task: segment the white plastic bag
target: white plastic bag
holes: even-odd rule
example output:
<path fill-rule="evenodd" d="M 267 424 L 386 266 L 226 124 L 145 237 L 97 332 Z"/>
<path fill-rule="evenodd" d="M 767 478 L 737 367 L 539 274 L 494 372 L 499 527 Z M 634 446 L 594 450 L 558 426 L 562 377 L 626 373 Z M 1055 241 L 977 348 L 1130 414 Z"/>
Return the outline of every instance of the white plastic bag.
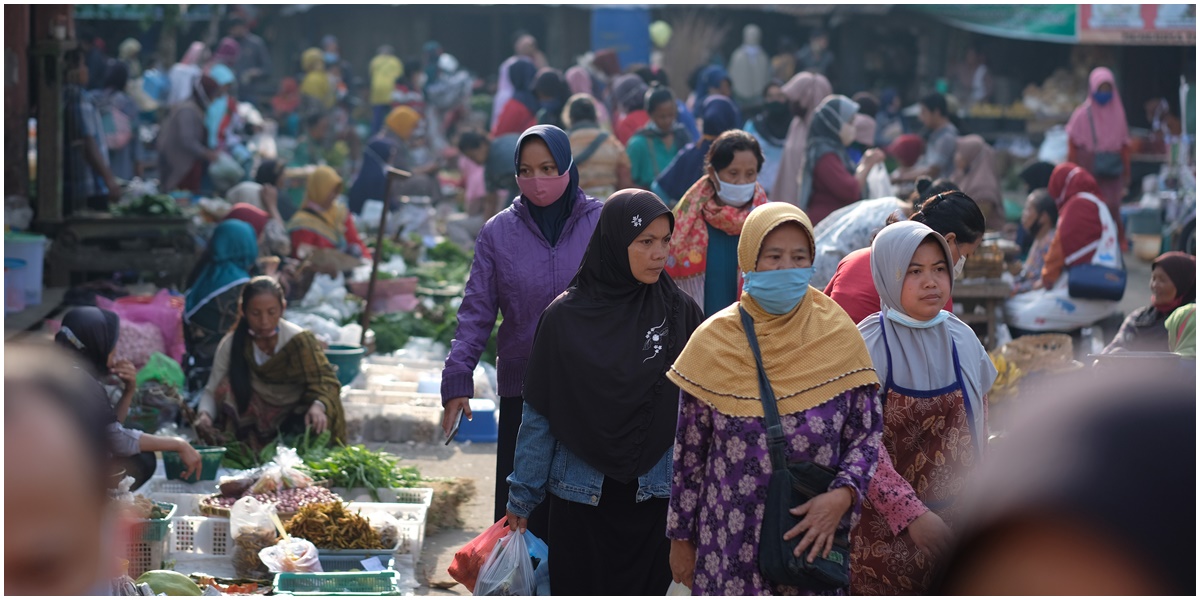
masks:
<path fill-rule="evenodd" d="M 474 591 L 475 596 L 533 596 L 535 591 L 534 573 L 526 542 L 523 535 L 514 532 L 510 532 L 498 541 L 492 553 L 481 569 Z"/>
<path fill-rule="evenodd" d="M 298 538 L 292 538 L 288 540 L 280 540 L 278 544 L 261 550 L 259 556 L 263 563 L 274 573 L 284 572 L 295 573 L 316 573 L 323 572 L 317 548 L 309 541 Z"/>
<path fill-rule="evenodd" d="M 872 167 L 867 176 L 867 198 L 875 199 L 894 196 L 894 189 L 888 172 L 885 165 L 879 163 Z"/>
<path fill-rule="evenodd" d="M 1043 142 L 1038 151 L 1038 159 L 1044 162 L 1048 162 L 1052 164 L 1059 164 L 1066 161 L 1068 155 L 1069 137 L 1064 127 L 1060 125 L 1056 125 L 1047 131 L 1044 135 Z"/>
<path fill-rule="evenodd" d="M 691 589 L 688 587 L 676 582 L 672 582 L 667 591 L 666 596 L 691 596 L 692 594 Z"/>
<path fill-rule="evenodd" d="M 310 487 L 314 481 L 310 477 L 297 469 L 303 463 L 295 449 L 284 447 L 279 447 L 273 462 L 267 465 L 251 489 L 250 494 L 273 493 L 288 489 Z"/>

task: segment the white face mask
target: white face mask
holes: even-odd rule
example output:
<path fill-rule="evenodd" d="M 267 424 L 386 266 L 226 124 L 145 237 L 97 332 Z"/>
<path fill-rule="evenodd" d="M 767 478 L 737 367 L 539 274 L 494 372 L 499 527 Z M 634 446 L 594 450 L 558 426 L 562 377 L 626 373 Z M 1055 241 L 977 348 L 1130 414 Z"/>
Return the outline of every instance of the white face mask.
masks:
<path fill-rule="evenodd" d="M 961 255 L 953 268 L 954 281 L 955 280 L 961 279 L 962 274 L 964 269 L 966 257 Z"/>
<path fill-rule="evenodd" d="M 745 205 L 751 201 L 754 196 L 756 187 L 756 182 L 745 184 L 736 185 L 722 181 L 717 177 L 718 184 L 717 195 L 724 203 L 734 207 L 740 207 Z"/>

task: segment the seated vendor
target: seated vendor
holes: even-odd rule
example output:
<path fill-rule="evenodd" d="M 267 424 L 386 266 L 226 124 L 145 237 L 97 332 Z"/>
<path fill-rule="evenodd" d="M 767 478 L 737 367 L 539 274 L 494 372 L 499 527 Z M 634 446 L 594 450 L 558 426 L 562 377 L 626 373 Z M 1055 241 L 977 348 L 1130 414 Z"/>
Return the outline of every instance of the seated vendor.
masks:
<path fill-rule="evenodd" d="M 109 450 L 118 468 L 134 479 L 134 489 L 140 486 L 152 476 L 156 468 L 155 451 L 169 451 L 178 452 L 187 468 L 184 474 L 185 478 L 201 469 L 201 459 L 199 453 L 183 439 L 146 434 L 141 431 L 125 428 L 123 424 L 128 414 L 136 388 L 137 371 L 130 362 L 115 360 L 115 351 L 120 329 L 120 320 L 117 314 L 94 307 L 76 307 L 66 314 L 55 338 L 55 343 L 69 351 L 78 359 L 79 368 L 88 373 L 95 382 L 94 389 L 88 392 L 89 401 L 94 402 L 96 413 L 106 420 L 105 424 Z M 114 407 L 99 380 L 110 374 L 116 374 L 124 388 L 124 392 Z"/>
<path fill-rule="evenodd" d="M 236 323 L 238 295 L 241 286 L 251 279 L 250 273 L 258 257 L 258 246 L 253 226 L 232 218 L 218 225 L 205 252 L 189 277 L 185 302 L 184 325 L 185 342 L 190 359 L 187 371 L 210 368 L 221 338 Z"/>
<path fill-rule="evenodd" d="M 1042 288 L 1042 272 L 1045 262 L 1045 258 L 1055 237 L 1058 220 L 1058 210 L 1054 199 L 1045 188 L 1036 189 L 1029 194 L 1021 219 L 1021 225 L 1029 234 L 1032 241 L 1028 255 L 1021 270 L 1014 283 L 1014 293 L 1022 293 Z"/>
<path fill-rule="evenodd" d="M 301 250 L 305 247 L 335 249 L 360 258 L 370 258 L 371 254 L 360 237 L 346 205 L 337 201 L 344 185 L 342 178 L 330 167 L 320 166 L 309 176 L 304 205 L 292 218 L 287 228 L 291 238 L 293 254 L 298 258 L 303 257 Z"/>
<path fill-rule="evenodd" d="M 1182 252 L 1174 251 L 1159 256 L 1152 264 L 1150 284 L 1150 304 L 1138 309 L 1127 316 L 1117 334 L 1104 350 L 1104 354 L 1123 352 L 1164 352 L 1173 351 L 1169 344 L 1169 328 L 1164 324 L 1182 305 L 1195 303 L 1196 275 L 1196 264 L 1195 257 Z"/>
<path fill-rule="evenodd" d="M 318 434 L 330 429 L 334 442 L 345 440 L 345 426 L 338 379 L 319 342 L 313 334 L 281 318 L 286 306 L 282 288 L 270 277 L 256 277 L 241 289 L 237 327 L 221 340 L 208 383 L 201 395 L 195 426 L 202 436 L 216 425 L 226 441 L 236 439 L 257 451 L 274 440 L 281 434 L 303 433 L 308 427 Z"/>

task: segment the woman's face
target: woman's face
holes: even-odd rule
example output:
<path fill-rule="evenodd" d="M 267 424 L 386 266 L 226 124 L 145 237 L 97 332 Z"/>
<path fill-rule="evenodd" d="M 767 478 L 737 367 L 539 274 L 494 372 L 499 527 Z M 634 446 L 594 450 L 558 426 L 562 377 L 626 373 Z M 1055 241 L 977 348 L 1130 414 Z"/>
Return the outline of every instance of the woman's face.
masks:
<path fill-rule="evenodd" d="M 650 116 L 658 129 L 663 132 L 671 132 L 678 115 L 678 110 L 675 102 L 671 101 L 663 102 L 656 106 Z"/>
<path fill-rule="evenodd" d="M 16 595 L 41 595 L 72 596 L 89 594 L 96 585 L 105 581 L 105 561 L 116 555 L 113 548 L 104 547 L 112 540 L 105 539 L 106 499 L 101 492 L 89 488 L 98 480 L 89 470 L 92 464 L 78 435 L 44 392 L 30 390 L 20 393 L 19 410 L 6 410 L 5 479 L 19 484 L 10 486 L 5 497 L 4 564 L 6 593 Z M 11 403 L 15 401 L 14 394 L 5 399 Z"/>
<path fill-rule="evenodd" d="M 970 258 L 982 243 L 982 238 L 973 243 L 960 242 L 955 233 L 949 233 L 943 236 L 946 240 L 951 250 L 951 257 L 953 262 L 957 263 L 959 259 L 965 257 Z"/>
<path fill-rule="evenodd" d="M 807 268 L 812 266 L 812 255 L 810 238 L 802 226 L 792 221 L 775 228 L 764 239 L 756 262 L 755 271 L 759 272 L 799 268 Z"/>
<path fill-rule="evenodd" d="M 1161 268 L 1155 266 L 1152 271 L 1150 282 L 1150 287 L 1152 294 L 1151 300 L 1153 304 L 1168 304 L 1174 301 L 1178 295 L 1178 290 L 1173 282 Z"/>
<path fill-rule="evenodd" d="M 728 184 L 741 185 L 756 183 L 758 174 L 758 162 L 752 151 L 747 150 L 734 152 L 733 160 L 723 169 L 715 171 L 709 166 L 710 178 L 714 172 L 719 180 Z"/>
<path fill-rule="evenodd" d="M 518 168 L 518 176 L 524 178 L 556 177 L 560 175 L 557 165 L 547 145 L 542 139 L 535 137 L 530 137 L 525 142 L 522 147 Z"/>
<path fill-rule="evenodd" d="M 1027 231 L 1032 231 L 1035 225 L 1040 219 L 1042 215 L 1036 206 L 1036 202 L 1037 198 L 1031 194 L 1028 198 L 1023 210 L 1021 217 L 1021 226 Z"/>
<path fill-rule="evenodd" d="M 764 98 L 764 102 L 786 102 L 787 100 L 786 96 L 783 92 L 781 86 L 776 85 L 772 85 L 767 88 Z"/>
<path fill-rule="evenodd" d="M 1111 83 L 1105 82 L 1100 85 L 1097 89 L 1098 92 L 1113 92 L 1113 87 Z"/>
<path fill-rule="evenodd" d="M 839 132 L 839 137 L 843 146 L 849 146 L 853 143 L 855 136 L 855 128 L 852 122 L 847 121 L 841 124 Z"/>
<path fill-rule="evenodd" d="M 922 243 L 913 255 L 905 275 L 901 296 L 901 307 L 904 313 L 917 320 L 926 321 L 934 318 L 945 305 L 951 289 L 951 278 L 950 267 L 939 243 L 931 239 Z"/>
<path fill-rule="evenodd" d="M 721 82 L 719 86 L 712 89 L 713 93 L 728 97 L 732 97 L 732 91 L 731 84 L 730 80 L 726 79 Z"/>
<path fill-rule="evenodd" d="M 256 338 L 266 338 L 273 337 L 281 319 L 285 307 L 273 293 L 261 293 L 252 297 L 244 308 L 244 312 L 251 330 Z"/>
<path fill-rule="evenodd" d="M 669 216 L 664 214 L 653 220 L 650 224 L 628 247 L 628 256 L 632 275 L 640 282 L 649 285 L 658 281 L 665 266 L 671 239 L 671 229 Z"/>

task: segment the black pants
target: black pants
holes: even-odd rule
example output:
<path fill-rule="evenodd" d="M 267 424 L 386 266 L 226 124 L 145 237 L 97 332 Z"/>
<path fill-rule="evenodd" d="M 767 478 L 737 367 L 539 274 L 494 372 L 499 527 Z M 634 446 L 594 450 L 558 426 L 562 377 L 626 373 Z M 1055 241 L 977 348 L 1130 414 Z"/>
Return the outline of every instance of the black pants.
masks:
<path fill-rule="evenodd" d="M 494 512 L 496 521 L 505 518 L 509 492 L 508 476 L 512 473 L 514 461 L 517 437 L 522 419 L 523 397 L 501 397 L 498 430 L 495 494 Z M 544 501 L 530 515 L 528 526 L 529 531 L 545 542 L 548 529 L 548 502 Z"/>
<path fill-rule="evenodd" d="M 131 491 L 139 489 L 142 485 L 152 477 L 157 465 L 157 460 L 154 452 L 142 452 L 133 456 L 125 457 L 119 457 L 114 460 L 118 471 L 123 469 L 126 476 L 133 477 L 134 482 L 131 487 Z"/>

